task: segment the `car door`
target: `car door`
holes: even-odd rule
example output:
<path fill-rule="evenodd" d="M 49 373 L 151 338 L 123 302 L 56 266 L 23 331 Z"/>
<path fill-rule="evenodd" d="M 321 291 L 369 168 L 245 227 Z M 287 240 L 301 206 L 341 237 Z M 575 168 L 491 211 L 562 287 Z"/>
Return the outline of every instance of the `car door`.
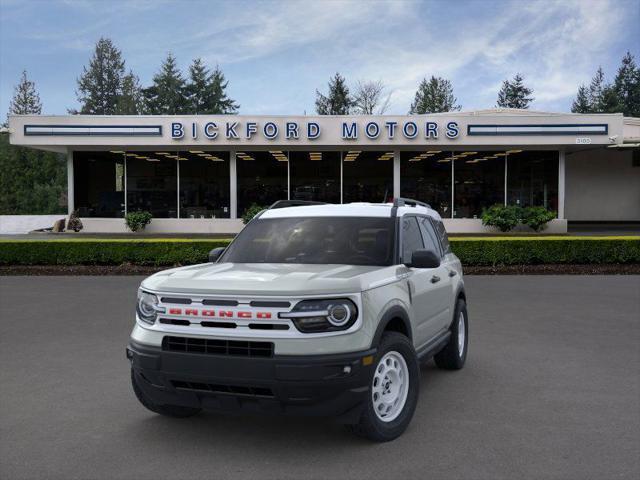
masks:
<path fill-rule="evenodd" d="M 433 220 L 428 217 L 419 217 L 419 223 L 426 249 L 432 250 L 441 257 L 441 263 L 435 274 L 439 279 L 435 284 L 432 294 L 433 296 L 430 300 L 433 304 L 436 310 L 434 318 L 434 328 L 436 332 L 443 330 L 449 327 L 452 315 L 451 304 L 453 294 L 452 277 L 450 274 L 451 268 L 448 264 L 447 256 L 444 253 L 442 244 L 434 227 Z"/>
<path fill-rule="evenodd" d="M 441 301 L 442 293 L 441 283 L 446 274 L 440 271 L 442 267 L 434 269 L 425 269 L 408 267 L 407 284 L 410 294 L 413 333 L 416 345 L 420 347 L 430 340 L 440 329 L 437 322 L 441 315 L 442 305 Z M 414 215 L 406 215 L 402 218 L 401 241 L 401 261 L 405 264 L 410 263 L 413 251 L 425 248 L 424 240 L 418 222 L 418 217 Z"/>

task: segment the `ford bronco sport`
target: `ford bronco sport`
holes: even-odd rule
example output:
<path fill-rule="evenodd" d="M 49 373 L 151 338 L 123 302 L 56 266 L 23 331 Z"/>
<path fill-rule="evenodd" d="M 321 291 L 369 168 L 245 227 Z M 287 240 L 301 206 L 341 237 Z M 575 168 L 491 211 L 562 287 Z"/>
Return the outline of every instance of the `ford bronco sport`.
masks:
<path fill-rule="evenodd" d="M 357 203 L 338 205 L 299 201 L 281 201 L 254 217 L 228 247 L 211 250 L 209 263 L 171 269 L 154 274 L 142 282 L 138 292 L 136 321 L 127 350 L 134 392 L 141 403 L 155 413 L 176 417 L 196 415 L 201 409 L 329 416 L 336 417 L 354 432 L 376 441 L 393 440 L 407 428 L 417 404 L 420 374 L 419 361 L 434 357 L 437 367 L 453 370 L 463 368 L 467 354 L 468 320 L 460 260 L 452 253 L 440 215 L 424 203 L 400 198 L 389 204 Z"/>

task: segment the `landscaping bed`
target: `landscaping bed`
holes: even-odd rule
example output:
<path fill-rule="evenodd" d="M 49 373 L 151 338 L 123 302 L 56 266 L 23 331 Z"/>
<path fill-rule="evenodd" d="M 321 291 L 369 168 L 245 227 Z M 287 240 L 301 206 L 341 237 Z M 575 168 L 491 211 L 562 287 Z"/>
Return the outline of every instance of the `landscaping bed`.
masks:
<path fill-rule="evenodd" d="M 472 275 L 640 275 L 640 263 L 632 264 L 605 264 L 583 265 L 552 264 L 540 265 L 480 266 L 467 266 L 463 268 L 465 276 Z M 73 276 L 132 275 L 148 276 L 169 267 L 145 266 L 124 264 L 119 266 L 93 265 L 19 265 L 14 266 L 0 265 L 0 276 Z"/>
<path fill-rule="evenodd" d="M 73 238 L 56 240 L 0 240 L 0 272 L 8 273 L 20 267 L 48 267 L 58 271 L 72 271 L 68 267 L 83 266 L 88 271 L 136 273 L 146 274 L 148 269 L 156 269 L 207 262 L 210 249 L 227 246 L 231 239 L 94 239 Z M 570 236 L 520 237 L 505 236 L 501 237 L 451 237 L 452 249 L 460 258 L 467 272 L 504 272 L 528 273 L 536 271 L 554 273 L 569 269 L 587 271 L 597 265 L 622 271 L 630 271 L 640 264 L 640 236 L 604 237 L 574 237 Z"/>

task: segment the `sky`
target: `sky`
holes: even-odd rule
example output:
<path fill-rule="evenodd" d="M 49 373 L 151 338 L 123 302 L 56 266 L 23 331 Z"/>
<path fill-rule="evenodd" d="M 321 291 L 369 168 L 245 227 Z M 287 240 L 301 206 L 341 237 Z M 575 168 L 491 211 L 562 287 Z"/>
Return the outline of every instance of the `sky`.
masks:
<path fill-rule="evenodd" d="M 640 0 L 392 1 L 290 0 L 286 1 L 112 0 L 0 0 L 0 116 L 4 117 L 23 69 L 36 84 L 46 114 L 62 114 L 78 106 L 75 91 L 77 78 L 90 60 L 96 41 L 102 36 L 111 38 L 123 54 L 127 67 L 140 77 L 142 85 L 148 85 L 168 52 L 173 52 L 185 74 L 192 59 L 200 57 L 210 66 L 220 65 L 229 82 L 228 95 L 240 104 L 240 114 L 314 114 L 315 89 L 326 92 L 328 79 L 339 71 L 353 87 L 357 81 L 382 80 L 390 95 L 389 114 L 406 114 L 421 80 L 434 74 L 451 80 L 459 104 L 466 110 L 494 107 L 501 82 L 520 72 L 536 97 L 530 108 L 543 111 L 568 111 L 580 83 L 588 83 L 599 65 L 611 81 L 625 52 L 630 50 L 640 65 Z"/>

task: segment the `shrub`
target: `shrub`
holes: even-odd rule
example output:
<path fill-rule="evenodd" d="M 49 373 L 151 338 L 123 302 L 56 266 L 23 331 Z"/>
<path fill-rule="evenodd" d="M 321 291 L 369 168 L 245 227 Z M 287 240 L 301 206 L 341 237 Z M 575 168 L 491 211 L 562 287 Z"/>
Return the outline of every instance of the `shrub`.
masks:
<path fill-rule="evenodd" d="M 521 222 L 530 227 L 536 232 L 543 230 L 548 222 L 556 218 L 556 213 L 548 210 L 542 206 L 538 206 L 536 207 L 527 207 L 522 209 L 521 214 Z"/>
<path fill-rule="evenodd" d="M 186 265 L 208 262 L 208 254 L 215 247 L 228 247 L 229 239 L 202 240 L 198 239 L 181 240 L 177 239 L 71 239 L 62 240 L 46 240 L 0 241 L 0 265 L 119 265 L 127 263 L 135 265 L 163 266 Z"/>
<path fill-rule="evenodd" d="M 124 264 L 162 266 L 185 265 L 208 262 L 208 253 L 214 248 L 228 246 L 230 239 L 203 240 L 197 239 L 72 239 L 59 240 L 0 240 L 0 265 L 119 265 Z M 452 250 L 461 259 L 463 266 L 543 264 L 591 264 L 640 263 L 640 237 L 526 237 L 503 238 L 496 237 L 482 238 L 475 237 L 451 239 Z"/>
<path fill-rule="evenodd" d="M 451 239 L 452 251 L 460 258 L 463 265 L 479 266 L 549 264 L 595 264 L 640 263 L 640 237 L 546 237 L 530 238 L 522 237 L 504 238 L 491 237 L 487 238 L 477 238 Z"/>
<path fill-rule="evenodd" d="M 493 226 L 498 228 L 503 232 L 508 232 L 517 226 L 520 220 L 520 207 L 514 206 L 494 205 L 486 209 L 484 209 L 482 213 L 482 221 L 483 225 Z"/>
<path fill-rule="evenodd" d="M 152 219 L 151 213 L 147 211 L 137 211 L 135 212 L 129 212 L 125 217 L 125 222 L 128 228 L 133 232 L 139 231 L 144 229 L 147 225 L 151 223 Z"/>
<path fill-rule="evenodd" d="M 74 210 L 71 214 L 68 221 L 67 226 L 67 230 L 73 230 L 74 232 L 78 232 L 83 229 L 83 225 L 78 215 L 78 211 Z"/>
<path fill-rule="evenodd" d="M 242 216 L 242 220 L 244 224 L 246 224 L 250 221 L 259 213 L 263 210 L 267 208 L 259 205 L 255 203 L 253 203 L 250 207 L 246 209 Z"/>

